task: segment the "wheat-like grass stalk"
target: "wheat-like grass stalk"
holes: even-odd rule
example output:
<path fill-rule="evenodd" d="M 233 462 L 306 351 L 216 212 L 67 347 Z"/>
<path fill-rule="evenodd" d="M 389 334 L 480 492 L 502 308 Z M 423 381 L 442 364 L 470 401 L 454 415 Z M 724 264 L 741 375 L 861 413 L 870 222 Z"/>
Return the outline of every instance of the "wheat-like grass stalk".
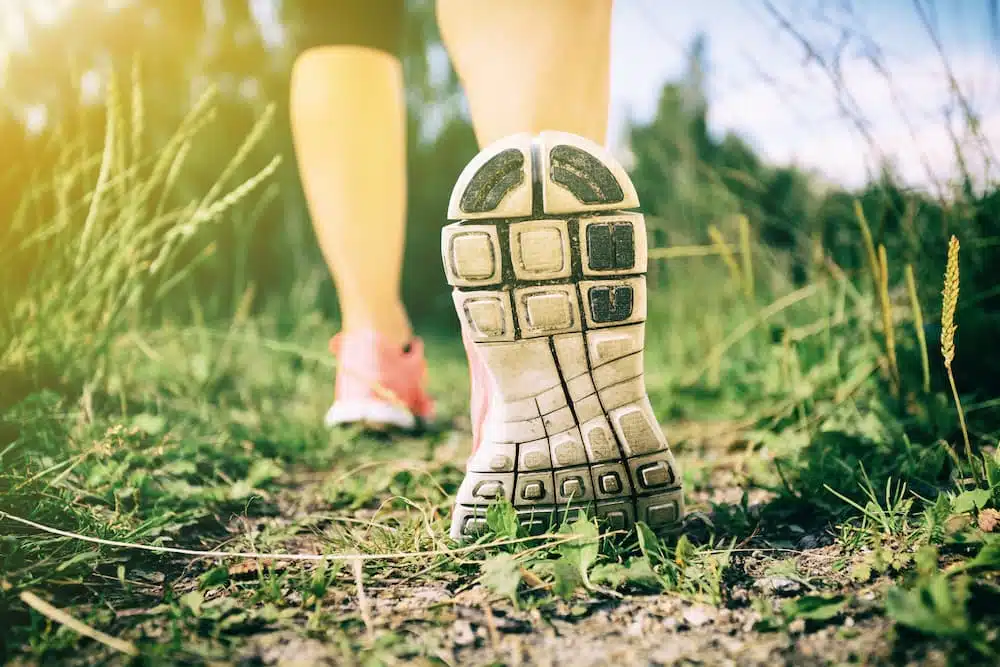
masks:
<path fill-rule="evenodd" d="M 954 338 L 957 328 L 954 320 L 959 294 L 959 256 L 960 244 L 956 237 L 952 235 L 949 244 L 943 292 L 941 347 L 942 354 L 946 368 L 950 371 L 955 354 Z"/>
<path fill-rule="evenodd" d="M 738 218 L 740 237 L 740 245 L 742 265 L 743 284 L 745 293 L 748 299 L 752 302 L 755 296 L 755 285 L 753 269 L 753 263 L 750 222 L 746 215 L 740 215 Z"/>
<path fill-rule="evenodd" d="M 900 376 L 896 349 L 893 318 L 891 302 L 889 297 L 887 255 L 885 246 L 880 244 L 878 248 L 878 297 L 882 320 L 885 343 L 886 353 L 893 390 L 897 397 L 900 393 Z"/>
<path fill-rule="evenodd" d="M 132 656 L 139 656 L 139 651 L 133 643 L 111 636 L 92 627 L 42 599 L 30 591 L 22 591 L 19 596 L 24 603 L 48 619 L 68 628 L 78 634 L 95 640 L 117 651 Z"/>
<path fill-rule="evenodd" d="M 854 212 L 860 228 L 874 285 L 877 292 L 879 285 L 879 264 L 876 255 L 873 239 L 869 225 L 860 201 L 856 199 L 854 201 Z"/>
<path fill-rule="evenodd" d="M 920 350 L 923 381 L 923 389 L 925 393 L 930 393 L 930 372 L 929 357 L 922 310 L 919 300 L 912 265 L 906 264 L 904 272 L 914 320 L 914 325 Z"/>
<path fill-rule="evenodd" d="M 269 104 L 254 124 L 250 131 L 217 178 L 215 183 L 202 200 L 202 207 L 207 202 L 214 201 L 221 193 L 225 184 L 240 167 L 244 166 L 253 151 L 263 140 L 271 126 L 276 115 L 276 108 L 275 104 Z"/>
<path fill-rule="evenodd" d="M 716 255 L 726 252 L 733 253 L 740 250 L 736 246 L 729 244 L 718 245 L 713 243 L 708 245 L 693 245 L 650 248 L 648 254 L 648 259 L 669 259 L 703 257 Z"/>
<path fill-rule="evenodd" d="M 266 180 L 275 173 L 282 161 L 281 156 L 274 156 L 268 164 L 224 196 L 207 207 L 198 209 L 193 216 L 193 221 L 197 223 L 206 222 L 218 218 L 225 212 L 239 203 L 258 188 Z M 188 227 L 183 227 L 178 228 L 182 234 L 187 234 Z"/>
<path fill-rule="evenodd" d="M 108 95 L 109 100 L 106 106 L 105 133 L 101 165 L 79 241 L 75 267 L 79 271 L 90 250 L 90 240 L 100 212 L 103 198 L 106 191 L 114 157 L 115 138 L 117 134 L 117 114 L 119 110 L 117 103 L 117 90 L 113 77 L 109 80 Z"/>
<path fill-rule="evenodd" d="M 140 57 L 135 57 L 131 72 L 131 139 L 131 156 L 133 160 L 137 160 L 141 157 L 145 128 L 145 110 L 144 91 L 142 85 L 142 62 Z"/>
<path fill-rule="evenodd" d="M 726 242 L 720 230 L 714 225 L 710 225 L 708 229 L 708 233 L 713 243 L 718 250 L 720 255 L 730 272 L 733 283 L 738 286 L 742 285 L 743 281 L 739 264 L 738 264 L 732 251 Z"/>
<path fill-rule="evenodd" d="M 967 457 L 977 484 L 981 482 L 978 466 L 974 460 L 967 425 L 953 373 L 952 366 L 955 355 L 955 335 L 957 328 L 955 316 L 959 295 L 960 280 L 959 275 L 959 256 L 960 244 L 956 236 L 952 235 L 949 244 L 943 291 L 941 350 L 958 415 L 963 436 Z"/>
<path fill-rule="evenodd" d="M 858 222 L 864 244 L 873 283 L 875 297 L 880 313 L 883 325 L 885 352 L 889 367 L 890 380 L 892 385 L 893 394 L 898 397 L 900 393 L 900 378 L 896 354 L 891 305 L 888 293 L 888 269 L 884 246 L 880 244 L 877 254 L 869 224 L 860 201 L 855 198 L 854 203 L 855 218 Z"/>

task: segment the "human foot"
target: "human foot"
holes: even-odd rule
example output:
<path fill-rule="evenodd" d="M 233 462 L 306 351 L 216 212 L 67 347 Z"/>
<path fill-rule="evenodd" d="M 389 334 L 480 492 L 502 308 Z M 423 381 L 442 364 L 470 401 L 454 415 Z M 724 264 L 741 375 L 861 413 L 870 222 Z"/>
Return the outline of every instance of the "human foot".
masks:
<path fill-rule="evenodd" d="M 421 339 L 415 337 L 405 348 L 390 344 L 374 330 L 341 332 L 331 340 L 330 347 L 338 361 L 334 402 L 326 415 L 325 422 L 328 427 L 353 424 L 376 430 L 395 428 L 411 430 L 433 418 L 433 403 L 425 390 L 426 366 Z"/>
<path fill-rule="evenodd" d="M 624 169 L 597 144 L 568 133 L 544 132 L 538 136 L 514 135 L 485 148 L 463 171 L 452 194 L 448 215 L 455 222 L 442 229 L 442 254 L 472 368 L 474 450 L 457 497 L 450 534 L 456 539 L 476 534 L 485 526 L 486 507 L 498 497 L 510 499 L 528 532 L 539 533 L 579 512 L 594 514 L 609 528 L 622 531 L 640 520 L 658 531 L 678 526 L 684 510 L 679 474 L 646 395 L 643 366 L 647 248 L 643 215 L 626 211 L 639 205 L 634 188 Z"/>

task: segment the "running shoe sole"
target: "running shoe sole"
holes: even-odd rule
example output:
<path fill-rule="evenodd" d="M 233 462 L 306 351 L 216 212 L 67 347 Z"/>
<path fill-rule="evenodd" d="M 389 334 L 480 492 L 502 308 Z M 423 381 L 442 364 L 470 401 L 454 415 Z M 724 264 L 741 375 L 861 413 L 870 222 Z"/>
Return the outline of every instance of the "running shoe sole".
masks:
<path fill-rule="evenodd" d="M 336 400 L 326 414 L 324 421 L 327 428 L 347 427 L 356 426 L 361 427 L 365 430 L 375 430 L 379 431 L 397 429 L 404 431 L 418 431 L 422 425 L 422 421 L 411 412 L 403 407 L 372 399 Z"/>
<path fill-rule="evenodd" d="M 646 393 L 643 371 L 647 253 L 646 231 L 635 189 L 623 168 L 603 148 L 581 137 L 562 132 L 544 132 L 537 136 L 518 134 L 493 143 L 473 159 L 460 176 L 451 197 L 448 215 L 452 222 L 442 230 L 442 259 L 462 328 L 491 374 L 490 407 L 480 446 L 468 462 L 466 476 L 458 492 L 450 535 L 457 540 L 479 534 L 486 527 L 486 508 L 499 497 L 510 500 L 528 534 L 538 534 L 582 514 L 594 515 L 610 530 L 628 530 L 639 520 L 660 533 L 678 528 L 684 512 L 680 475 Z"/>

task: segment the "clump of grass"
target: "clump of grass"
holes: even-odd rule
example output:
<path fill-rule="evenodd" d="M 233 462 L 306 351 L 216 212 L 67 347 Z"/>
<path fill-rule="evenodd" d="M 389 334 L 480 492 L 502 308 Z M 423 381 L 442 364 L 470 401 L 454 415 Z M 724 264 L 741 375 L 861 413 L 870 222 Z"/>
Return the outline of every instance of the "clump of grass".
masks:
<path fill-rule="evenodd" d="M 956 353 L 955 340 L 956 329 L 955 316 L 959 295 L 960 284 L 959 269 L 959 257 L 960 243 L 954 235 L 950 237 L 943 291 L 941 351 L 949 382 L 959 419 L 968 461 L 977 484 L 981 483 L 981 476 L 973 454 L 964 412 L 958 392 L 952 369 L 952 364 Z"/>
<path fill-rule="evenodd" d="M 930 393 L 930 372 L 929 357 L 922 310 L 919 299 L 912 265 L 907 264 L 905 268 L 905 277 L 914 320 L 914 325 L 920 350 L 924 393 Z"/>
<path fill-rule="evenodd" d="M 753 302 L 755 295 L 755 284 L 753 266 L 752 240 L 749 219 L 744 215 L 739 215 L 738 220 L 740 235 L 740 243 L 742 266 L 742 272 L 744 292 L 749 301 Z"/>
<path fill-rule="evenodd" d="M 854 200 L 854 213 L 860 229 L 871 275 L 874 293 L 883 329 L 884 349 L 893 396 L 899 397 L 901 389 L 901 376 L 899 371 L 891 302 L 889 296 L 887 252 L 884 245 L 880 244 L 877 251 L 866 215 L 860 201 Z"/>
<path fill-rule="evenodd" d="M 0 285 L 15 285 L 18 274 L 31 276 L 22 290 L 0 294 L 8 306 L 0 310 L 0 372 L 58 374 L 85 383 L 103 375 L 112 341 L 149 312 L 149 307 L 183 282 L 197 265 L 213 255 L 215 244 L 208 242 L 198 251 L 189 241 L 205 228 L 224 219 L 227 213 L 254 193 L 276 170 L 280 161 L 277 157 L 245 181 L 234 186 L 226 183 L 260 140 L 273 115 L 273 109 L 264 114 L 241 147 L 200 200 L 177 203 L 175 188 L 192 148 L 213 120 L 213 90 L 201 97 L 157 154 L 142 154 L 143 98 L 135 72 L 129 104 L 125 104 L 112 78 L 108 88 L 103 143 L 98 155 L 86 155 L 82 141 L 66 143 L 49 182 L 24 196 L 35 206 L 23 206 L 11 224 L 12 243 L 0 249 Z M 80 190 L 87 192 L 76 202 L 70 193 Z"/>
<path fill-rule="evenodd" d="M 873 285 L 878 294 L 879 282 L 879 263 L 877 258 L 872 234 L 861 202 L 855 199 L 854 204 L 855 217 L 859 225 L 866 254 L 873 281 Z"/>
<path fill-rule="evenodd" d="M 726 242 L 720 230 L 714 224 L 708 228 L 708 233 L 720 256 L 723 260 L 729 270 L 733 284 L 737 286 L 742 285 L 744 281 L 742 276 L 740 267 L 730 247 Z"/>
<path fill-rule="evenodd" d="M 894 326 L 891 302 L 889 295 L 888 276 L 888 266 L 886 250 L 884 245 L 880 245 L 878 251 L 878 282 L 879 286 L 878 295 L 884 335 L 886 352 L 894 395 L 899 397 L 901 380 L 898 364 L 896 348 Z"/>

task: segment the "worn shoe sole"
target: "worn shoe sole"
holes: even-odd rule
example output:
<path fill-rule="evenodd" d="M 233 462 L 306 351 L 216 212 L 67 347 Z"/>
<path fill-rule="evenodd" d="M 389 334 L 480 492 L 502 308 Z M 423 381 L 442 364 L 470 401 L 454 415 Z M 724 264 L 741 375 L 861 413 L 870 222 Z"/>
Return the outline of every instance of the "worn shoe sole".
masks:
<path fill-rule="evenodd" d="M 414 430 L 418 427 L 419 421 L 417 417 L 405 408 L 380 401 L 368 399 L 335 401 L 325 416 L 324 423 L 329 429 L 341 426 L 363 425 L 367 428 L 374 428 L 380 430 L 395 428 L 403 430 Z"/>
<path fill-rule="evenodd" d="M 537 534 L 581 513 L 595 514 L 608 529 L 625 531 L 641 520 L 658 531 L 678 527 L 684 511 L 678 471 L 664 435 L 651 409 L 644 383 L 643 366 L 647 249 L 643 215 L 628 211 L 639 206 L 634 187 L 623 168 L 603 148 L 579 136 L 546 131 L 535 138 L 527 134 L 511 136 L 484 149 L 462 172 L 449 203 L 450 224 L 441 233 L 444 267 L 464 333 L 490 371 L 490 409 L 480 446 L 468 462 L 467 474 L 458 492 L 450 534 L 456 539 L 477 535 L 485 526 L 486 509 L 498 496 L 511 500 L 527 532 Z"/>

